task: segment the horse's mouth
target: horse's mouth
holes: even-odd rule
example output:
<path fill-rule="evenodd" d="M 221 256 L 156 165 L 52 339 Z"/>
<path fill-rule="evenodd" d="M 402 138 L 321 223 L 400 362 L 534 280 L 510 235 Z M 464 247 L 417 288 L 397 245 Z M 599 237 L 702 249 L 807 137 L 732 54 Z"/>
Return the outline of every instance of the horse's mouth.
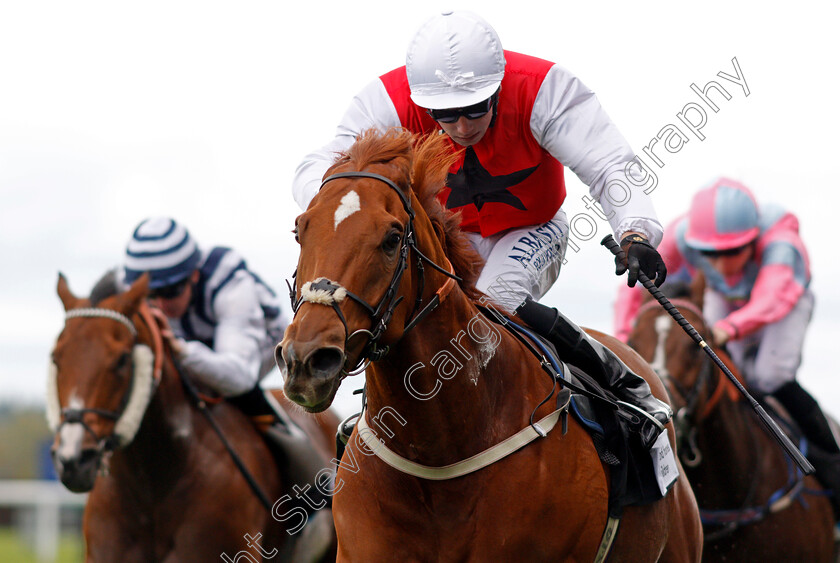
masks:
<path fill-rule="evenodd" d="M 299 405 L 302 409 L 311 414 L 316 414 L 324 411 L 330 407 L 334 399 L 340 384 L 340 379 L 337 378 L 325 396 L 319 393 L 313 393 L 295 392 L 294 386 L 290 386 L 288 381 L 284 388 L 284 392 L 288 399 Z"/>
<path fill-rule="evenodd" d="M 87 449 L 82 451 L 78 457 L 67 460 L 62 460 L 53 452 L 53 461 L 56 472 L 64 486 L 69 490 L 75 493 L 85 493 L 90 491 L 93 487 L 99 470 L 101 459 L 101 455 L 97 450 Z"/>

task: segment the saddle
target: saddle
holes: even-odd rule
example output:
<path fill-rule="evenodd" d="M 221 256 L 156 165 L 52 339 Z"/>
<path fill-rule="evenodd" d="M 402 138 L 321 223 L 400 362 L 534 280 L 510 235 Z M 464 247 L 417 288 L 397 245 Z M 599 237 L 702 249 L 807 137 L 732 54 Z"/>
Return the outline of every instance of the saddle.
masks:
<path fill-rule="evenodd" d="M 482 313 L 490 320 L 502 326 L 528 347 L 551 377 L 562 386 L 572 391 L 570 411 L 575 418 L 589 434 L 601 460 L 609 470 L 609 495 L 608 508 L 610 517 L 619 519 L 625 506 L 649 504 L 661 499 L 676 480 L 678 475 L 674 455 L 667 440 L 667 433 L 662 434 L 652 450 L 648 450 L 642 446 L 641 437 L 631 428 L 639 423 L 638 415 L 618 402 L 609 390 L 602 388 L 592 376 L 576 366 L 560 361 L 554 346 L 541 336 L 507 318 L 500 319 L 494 311 L 479 306 Z"/>

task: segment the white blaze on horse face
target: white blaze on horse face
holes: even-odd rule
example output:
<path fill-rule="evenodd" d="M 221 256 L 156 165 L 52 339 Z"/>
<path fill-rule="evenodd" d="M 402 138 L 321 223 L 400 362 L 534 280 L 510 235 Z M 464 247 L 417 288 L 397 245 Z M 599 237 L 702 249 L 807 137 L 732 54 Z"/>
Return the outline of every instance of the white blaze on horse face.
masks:
<path fill-rule="evenodd" d="M 85 431 L 81 423 L 65 423 L 61 428 L 59 435 L 59 446 L 57 450 L 57 455 L 60 460 L 68 460 L 76 458 L 80 454 Z M 67 406 L 71 409 L 80 409 L 84 408 L 84 401 L 72 394 Z"/>
<path fill-rule="evenodd" d="M 653 369 L 661 378 L 669 376 L 665 363 L 665 345 L 667 337 L 672 325 L 671 318 L 666 315 L 662 315 L 656 318 L 654 326 L 658 336 L 657 343 L 653 358 L 650 364 Z"/>
<path fill-rule="evenodd" d="M 358 195 L 355 191 L 351 191 L 343 196 L 338 207 L 335 212 L 334 219 L 334 229 L 336 229 L 341 222 L 349 216 L 360 210 L 360 200 Z"/>

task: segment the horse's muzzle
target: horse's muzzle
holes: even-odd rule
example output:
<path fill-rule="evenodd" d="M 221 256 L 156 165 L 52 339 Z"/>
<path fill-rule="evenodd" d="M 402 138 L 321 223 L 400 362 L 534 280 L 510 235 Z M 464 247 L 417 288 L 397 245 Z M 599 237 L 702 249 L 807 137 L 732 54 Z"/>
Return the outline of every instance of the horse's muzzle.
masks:
<path fill-rule="evenodd" d="M 101 450 L 94 448 L 84 448 L 78 454 L 68 458 L 62 457 L 53 447 L 51 454 L 56 472 L 64 486 L 72 492 L 80 493 L 89 492 L 93 487 L 101 460 Z"/>
<path fill-rule="evenodd" d="M 313 349 L 307 352 L 305 357 L 301 358 L 298 354 L 298 350 L 293 342 L 284 342 L 282 348 L 277 355 L 281 356 L 286 366 L 286 381 L 284 387 L 284 392 L 288 398 L 308 410 L 322 410 L 328 407 L 339 385 L 341 372 L 345 362 L 345 354 L 341 348 L 333 346 L 326 346 Z"/>

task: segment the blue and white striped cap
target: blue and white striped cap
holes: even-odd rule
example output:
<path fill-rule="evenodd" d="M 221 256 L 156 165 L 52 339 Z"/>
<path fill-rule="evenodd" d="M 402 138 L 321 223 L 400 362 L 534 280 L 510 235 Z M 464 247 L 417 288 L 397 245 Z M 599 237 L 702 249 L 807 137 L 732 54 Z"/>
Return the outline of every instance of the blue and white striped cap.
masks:
<path fill-rule="evenodd" d="M 185 228 L 169 218 L 155 217 L 144 220 L 138 225 L 127 245 L 125 264 L 125 281 L 130 284 L 146 272 L 150 273 L 150 288 L 154 289 L 175 284 L 187 278 L 198 266 L 200 259 L 200 253 L 195 242 Z"/>

